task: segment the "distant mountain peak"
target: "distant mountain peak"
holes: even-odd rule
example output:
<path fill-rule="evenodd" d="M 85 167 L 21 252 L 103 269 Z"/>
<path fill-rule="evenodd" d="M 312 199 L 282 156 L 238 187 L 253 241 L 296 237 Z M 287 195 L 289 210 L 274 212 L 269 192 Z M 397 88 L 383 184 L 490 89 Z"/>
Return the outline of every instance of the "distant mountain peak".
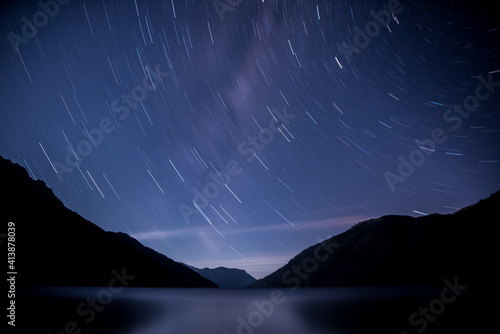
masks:
<path fill-rule="evenodd" d="M 229 268 L 221 266 L 211 269 L 207 267 L 201 269 L 197 268 L 184 264 L 198 273 L 202 276 L 214 282 L 221 288 L 243 288 L 256 281 L 256 279 L 249 274 L 244 270 L 236 268 Z"/>

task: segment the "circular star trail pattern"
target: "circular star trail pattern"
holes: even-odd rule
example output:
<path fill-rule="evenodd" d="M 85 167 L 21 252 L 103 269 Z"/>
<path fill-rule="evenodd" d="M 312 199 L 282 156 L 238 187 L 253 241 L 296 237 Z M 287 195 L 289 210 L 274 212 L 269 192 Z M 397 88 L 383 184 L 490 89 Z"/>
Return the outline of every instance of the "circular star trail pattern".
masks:
<path fill-rule="evenodd" d="M 41 1 L 18 1 L 2 6 L 0 91 L 1 103 L 0 154 L 25 167 L 32 178 L 43 180 L 67 206 L 106 230 L 122 231 L 174 259 L 199 267 L 240 267 L 259 278 L 280 267 L 302 249 L 350 227 L 353 223 L 387 214 L 417 215 L 452 212 L 499 190 L 500 98 L 499 20 L 498 4 L 491 1 L 458 2 L 414 1 L 176 1 Z M 484 82 L 472 111 L 454 109 L 458 105 L 474 102 L 477 87 Z M 441 129 L 440 142 L 428 143 L 435 129 Z M 399 167 L 403 158 L 415 165 Z"/>

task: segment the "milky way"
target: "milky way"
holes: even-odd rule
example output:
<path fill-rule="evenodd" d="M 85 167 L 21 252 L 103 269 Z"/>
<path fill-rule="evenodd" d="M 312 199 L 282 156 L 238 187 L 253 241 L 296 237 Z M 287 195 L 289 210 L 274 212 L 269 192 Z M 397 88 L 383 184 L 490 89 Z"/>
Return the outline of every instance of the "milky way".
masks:
<path fill-rule="evenodd" d="M 391 1 L 265 1 L 249 0 L 193 1 L 44 0 L 38 3 L 18 0 L 1 8 L 1 105 L 0 154 L 26 168 L 33 179 L 44 180 L 65 205 L 106 230 L 122 231 L 174 259 L 199 267 L 239 266 L 259 278 L 278 268 L 305 247 L 341 232 L 356 222 L 389 214 L 419 215 L 453 212 L 500 189 L 500 105 L 499 10 L 493 2 Z"/>

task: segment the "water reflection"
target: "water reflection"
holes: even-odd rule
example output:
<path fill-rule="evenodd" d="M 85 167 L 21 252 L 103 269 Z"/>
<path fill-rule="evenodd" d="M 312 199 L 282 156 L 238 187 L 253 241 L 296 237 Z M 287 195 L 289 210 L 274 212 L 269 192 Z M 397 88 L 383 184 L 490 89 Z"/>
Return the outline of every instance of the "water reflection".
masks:
<path fill-rule="evenodd" d="M 31 329 L 36 328 L 37 332 L 77 334 L 95 333 L 146 334 L 192 334 L 205 333 L 228 334 L 258 334 L 277 333 L 300 334 L 320 334 L 397 333 L 408 328 L 408 316 L 426 302 L 439 295 L 440 288 L 352 288 L 322 288 L 291 290 L 287 288 L 275 290 L 269 289 L 250 290 L 224 289 L 184 289 L 128 288 L 108 299 L 109 295 L 98 288 L 50 288 L 25 290 L 19 297 L 18 323 Z"/>

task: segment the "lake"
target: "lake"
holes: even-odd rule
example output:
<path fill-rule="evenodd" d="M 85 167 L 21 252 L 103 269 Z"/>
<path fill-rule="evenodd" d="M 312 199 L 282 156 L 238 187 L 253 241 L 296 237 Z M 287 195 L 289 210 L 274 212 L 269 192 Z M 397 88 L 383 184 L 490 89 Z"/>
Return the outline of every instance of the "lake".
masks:
<path fill-rule="evenodd" d="M 67 334 L 103 333 L 138 334 L 196 334 L 200 333 L 233 334 L 266 334 L 270 333 L 307 334 L 408 333 L 446 333 L 463 327 L 462 321 L 470 314 L 470 298 L 465 294 L 454 298 L 450 291 L 443 296 L 443 287 L 368 287 L 304 288 L 293 291 L 288 288 L 273 289 L 202 289 L 143 288 L 91 288 L 40 288 L 24 289 L 17 295 L 16 322 L 17 328 L 34 330 L 38 333 Z M 408 320 L 413 313 L 412 323 Z"/>

